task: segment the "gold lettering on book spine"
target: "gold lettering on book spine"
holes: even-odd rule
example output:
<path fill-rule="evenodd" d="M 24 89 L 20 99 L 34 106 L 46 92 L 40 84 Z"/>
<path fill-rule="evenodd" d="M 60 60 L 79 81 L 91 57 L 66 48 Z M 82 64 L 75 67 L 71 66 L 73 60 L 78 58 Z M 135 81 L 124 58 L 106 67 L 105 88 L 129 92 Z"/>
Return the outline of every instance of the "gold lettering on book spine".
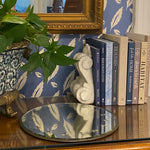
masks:
<path fill-rule="evenodd" d="M 147 56 L 147 46 L 148 46 L 147 42 L 142 42 L 141 55 L 140 71 L 140 75 L 139 86 L 139 99 L 138 103 L 140 104 L 144 104 L 145 98 L 145 86 L 146 82 L 145 84 L 146 80 L 145 81 L 146 74 L 146 70 Z"/>

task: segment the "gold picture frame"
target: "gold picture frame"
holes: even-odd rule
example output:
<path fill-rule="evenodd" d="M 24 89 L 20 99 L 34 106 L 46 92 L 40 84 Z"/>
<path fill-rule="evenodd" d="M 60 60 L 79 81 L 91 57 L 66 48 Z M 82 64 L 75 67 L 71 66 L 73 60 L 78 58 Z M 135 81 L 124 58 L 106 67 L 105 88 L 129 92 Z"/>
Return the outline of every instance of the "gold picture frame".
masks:
<path fill-rule="evenodd" d="M 98 34 L 102 33 L 103 27 L 103 0 L 83 0 L 83 13 L 59 13 L 37 14 L 40 16 L 43 21 L 47 22 L 47 27 L 50 33 L 55 34 L 73 34 L 77 33 L 84 34 Z M 23 13 L 20 13 L 19 16 L 24 17 L 27 15 Z"/>

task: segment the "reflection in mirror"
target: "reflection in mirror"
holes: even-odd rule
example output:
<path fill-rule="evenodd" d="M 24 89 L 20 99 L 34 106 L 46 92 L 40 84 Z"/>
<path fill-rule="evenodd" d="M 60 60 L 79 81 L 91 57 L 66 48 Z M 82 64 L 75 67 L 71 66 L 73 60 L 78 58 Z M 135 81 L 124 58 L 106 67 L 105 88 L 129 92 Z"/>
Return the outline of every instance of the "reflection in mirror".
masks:
<path fill-rule="evenodd" d="M 117 118 L 113 114 L 102 108 L 93 105 L 89 105 L 77 103 L 55 103 L 53 104 L 45 105 L 34 108 L 30 110 L 23 115 L 20 120 L 20 124 L 23 130 L 29 134 L 39 138 L 53 141 L 64 142 L 76 142 L 87 141 L 101 138 L 106 136 L 110 134 L 115 131 L 118 127 L 118 122 Z"/>
<path fill-rule="evenodd" d="M 24 13 L 29 5 L 34 6 L 34 12 L 37 13 L 82 13 L 83 9 L 83 0 L 44 0 L 44 2 L 41 0 L 28 0 L 24 1 L 20 0 L 17 0 L 16 6 L 15 7 L 16 11 L 21 12 L 19 13 Z"/>
<path fill-rule="evenodd" d="M 37 13 L 41 18 L 41 19 L 47 23 L 47 28 L 50 33 L 54 34 L 78 34 L 76 33 L 83 34 L 89 34 L 87 33 L 94 34 L 94 33 L 98 34 L 102 33 L 103 27 L 103 6 L 104 0 L 65 0 L 64 13 Z M 67 2 L 69 2 L 69 1 L 73 3 L 74 2 L 78 2 L 78 4 L 77 8 L 81 8 L 78 10 L 74 11 L 74 13 L 72 12 L 74 5 L 72 6 L 70 6 L 70 10 L 66 8 L 67 6 Z M 26 13 L 18 13 L 17 15 L 24 18 L 26 17 Z M 32 6 L 33 4 L 34 3 L 29 0 L 25 0 L 31 3 Z M 23 0 L 17 0 L 17 4 L 18 3 Z M 45 2 L 48 0 L 43 0 L 45 4 Z M 52 11 L 52 9 L 47 10 L 50 11 Z M 20 6 L 20 8 L 23 3 L 21 5 L 17 5 Z M 33 0 L 36 1 L 40 1 L 38 0 Z"/>

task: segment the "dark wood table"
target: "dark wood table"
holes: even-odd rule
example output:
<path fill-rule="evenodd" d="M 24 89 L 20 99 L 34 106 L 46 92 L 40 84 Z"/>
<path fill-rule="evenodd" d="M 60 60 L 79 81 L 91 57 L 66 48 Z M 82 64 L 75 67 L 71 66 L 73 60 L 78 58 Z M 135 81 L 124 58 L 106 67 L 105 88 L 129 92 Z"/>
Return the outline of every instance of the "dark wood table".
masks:
<path fill-rule="evenodd" d="M 72 97 L 68 97 L 64 96 L 62 97 L 49 97 L 31 98 L 17 99 L 13 104 L 13 109 L 18 112 L 17 116 L 13 118 L 8 118 L 1 114 L 0 115 L 0 149 L 15 149 L 13 150 L 22 149 L 24 150 L 29 149 L 47 149 L 58 150 L 56 149 L 65 150 L 100 150 L 109 149 L 114 150 L 118 149 L 129 150 L 135 149 L 144 150 L 150 150 L 150 101 L 148 104 L 140 105 L 115 106 L 110 106 L 104 107 L 113 113 L 118 117 L 119 123 L 119 128 L 112 134 L 104 138 L 94 141 L 83 142 L 77 143 L 65 143 L 53 142 L 39 139 L 28 134 L 23 131 L 20 127 L 18 120 L 23 114 L 29 110 L 38 106 L 54 103 L 62 103 L 78 102 Z"/>

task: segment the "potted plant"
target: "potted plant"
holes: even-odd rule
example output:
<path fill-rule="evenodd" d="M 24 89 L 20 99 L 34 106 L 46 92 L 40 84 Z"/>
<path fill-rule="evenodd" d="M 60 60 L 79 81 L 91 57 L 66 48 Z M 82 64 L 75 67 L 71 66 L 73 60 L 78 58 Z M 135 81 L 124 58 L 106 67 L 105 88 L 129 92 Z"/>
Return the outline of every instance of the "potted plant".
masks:
<path fill-rule="evenodd" d="M 76 60 L 70 58 L 65 55 L 70 52 L 75 48 L 70 46 L 64 45 L 58 45 L 58 41 L 54 41 L 53 36 L 47 31 L 47 27 L 46 23 L 42 21 L 40 17 L 33 12 L 33 7 L 29 6 L 26 11 L 27 15 L 25 19 L 18 16 L 16 12 L 12 9 L 15 5 L 17 0 L 5 0 L 3 4 L 1 0 L 0 1 L 0 105 L 4 105 L 9 108 L 6 109 L 10 116 L 13 116 L 14 114 L 11 109 L 10 105 L 12 101 L 18 97 L 18 93 L 15 89 L 16 79 L 18 72 L 18 68 L 19 68 L 25 71 L 29 74 L 33 71 L 39 67 L 42 69 L 45 82 L 52 73 L 58 64 L 59 65 L 64 66 L 72 64 L 76 62 Z M 27 63 L 20 67 L 22 53 L 28 60 Z M 29 48 L 29 43 L 32 43 L 35 47 L 36 51 Z M 40 47 L 46 48 L 43 53 L 39 53 Z"/>

